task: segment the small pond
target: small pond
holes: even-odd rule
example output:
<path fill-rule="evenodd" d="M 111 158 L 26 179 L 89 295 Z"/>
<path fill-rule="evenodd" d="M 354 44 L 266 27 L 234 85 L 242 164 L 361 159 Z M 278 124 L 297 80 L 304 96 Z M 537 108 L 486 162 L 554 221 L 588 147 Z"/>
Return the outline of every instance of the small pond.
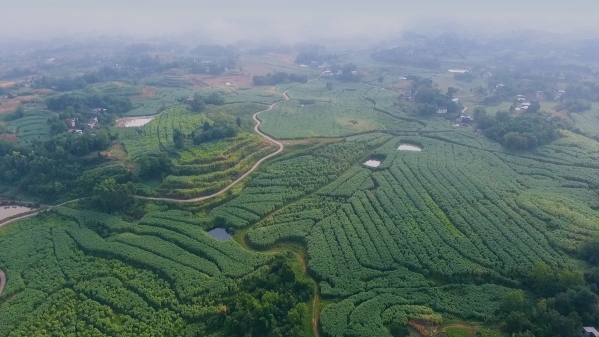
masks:
<path fill-rule="evenodd" d="M 365 162 L 364 165 L 371 167 L 378 167 L 381 163 L 380 161 L 376 160 L 369 160 Z"/>
<path fill-rule="evenodd" d="M 406 144 L 400 144 L 398 148 L 399 151 L 415 151 L 420 152 L 422 149 L 419 147 L 414 145 Z"/>
<path fill-rule="evenodd" d="M 6 218 L 30 211 L 31 209 L 27 207 L 19 206 L 0 206 L 0 220 L 6 219 Z"/>
<path fill-rule="evenodd" d="M 220 241 L 225 241 L 233 236 L 225 229 L 223 228 L 215 228 L 207 232 L 207 234 L 216 239 Z"/>
<path fill-rule="evenodd" d="M 132 117 L 117 119 L 116 122 L 116 127 L 139 127 L 144 125 L 148 123 L 153 120 L 156 116 L 145 116 L 141 117 Z"/>

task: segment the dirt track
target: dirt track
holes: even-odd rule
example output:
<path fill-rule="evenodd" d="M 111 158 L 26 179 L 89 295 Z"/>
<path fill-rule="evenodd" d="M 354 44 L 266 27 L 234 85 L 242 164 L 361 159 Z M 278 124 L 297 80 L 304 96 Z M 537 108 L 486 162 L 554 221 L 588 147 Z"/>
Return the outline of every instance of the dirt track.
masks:
<path fill-rule="evenodd" d="M 279 142 L 264 134 L 259 130 L 260 122 L 257 117 L 260 113 L 271 110 L 278 102 L 271 105 L 266 109 L 258 112 L 253 115 L 253 118 L 256 122 L 254 129 L 258 134 L 269 141 L 274 143 L 279 146 L 279 149 L 275 152 L 268 155 L 264 157 L 259 160 L 253 165 L 251 169 L 227 186 L 223 189 L 211 195 L 199 197 L 191 199 L 178 199 L 168 198 L 152 197 L 134 196 L 139 199 L 150 200 L 166 201 L 183 203 L 184 202 L 197 202 L 213 198 L 223 194 L 238 183 L 245 178 L 255 170 L 261 163 L 270 158 L 280 153 L 284 150 L 284 145 L 280 142 Z M 285 91 L 285 100 L 289 99 Z"/>
<path fill-rule="evenodd" d="M 0 270 L 0 295 L 2 295 L 4 288 L 6 284 L 6 275 L 4 271 L 2 270 Z"/>

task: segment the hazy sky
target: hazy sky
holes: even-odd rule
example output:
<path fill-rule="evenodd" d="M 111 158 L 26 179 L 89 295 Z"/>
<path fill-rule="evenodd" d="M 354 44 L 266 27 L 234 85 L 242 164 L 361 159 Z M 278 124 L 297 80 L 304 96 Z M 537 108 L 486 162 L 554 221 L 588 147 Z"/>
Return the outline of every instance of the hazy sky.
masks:
<path fill-rule="evenodd" d="M 60 34 L 74 35 L 89 34 L 115 34 L 145 36 L 201 30 L 217 38 L 232 42 L 244 38 L 260 39 L 270 37 L 275 37 L 293 42 L 307 38 L 345 36 L 376 36 L 391 35 L 415 23 L 437 25 L 440 18 L 466 23 L 474 23 L 479 27 L 490 27 L 507 30 L 521 27 L 570 31 L 583 26 L 599 28 L 596 17 L 599 12 L 599 0 L 570 0 L 566 1 L 548 0 L 419 0 L 413 1 L 349 0 L 345 1 L 307 0 L 302 1 L 268 0 L 245 1 L 241 0 L 174 0 L 168 1 L 142 0 L 0 0 L 0 31 L 14 38 L 35 36 L 44 37 Z"/>

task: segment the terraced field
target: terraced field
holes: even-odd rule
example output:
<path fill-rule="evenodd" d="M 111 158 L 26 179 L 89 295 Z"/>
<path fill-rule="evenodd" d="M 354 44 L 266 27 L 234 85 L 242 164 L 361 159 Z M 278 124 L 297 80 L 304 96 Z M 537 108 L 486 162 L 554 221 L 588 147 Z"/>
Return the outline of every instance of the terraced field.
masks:
<path fill-rule="evenodd" d="M 244 227 L 257 222 L 247 235 L 249 244 L 259 249 L 267 249 L 284 242 L 292 242 L 307 246 L 308 270 L 317 279 L 322 298 L 335 298 L 337 302 L 324 308 L 321 319 L 321 330 L 328 336 L 345 336 L 351 332 L 363 336 L 388 336 L 385 325 L 398 320 L 404 324 L 409 320 L 437 321 L 439 314 L 450 314 L 465 319 L 484 321 L 492 317 L 505 294 L 519 287 L 520 278 L 539 262 L 555 268 L 577 268 L 579 262 L 570 256 L 585 239 L 599 237 L 599 215 L 595 210 L 599 203 L 594 187 L 599 186 L 599 166 L 587 167 L 575 165 L 567 155 L 551 163 L 543 158 L 529 158 L 477 148 L 466 143 L 461 146 L 459 137 L 452 142 L 426 137 L 394 138 L 373 152 L 373 156 L 384 159 L 378 168 L 368 168 L 357 162 L 338 179 L 297 202 L 287 203 L 305 194 L 287 186 L 291 169 L 281 169 L 293 161 L 278 163 L 253 181 L 241 196 L 213 211 L 211 215 L 223 217 L 232 227 Z M 422 152 L 397 151 L 398 145 L 406 142 L 422 146 Z M 295 172 L 310 172 L 319 159 L 303 160 L 307 166 Z M 260 187 L 281 186 L 269 193 Z M 260 221 L 263 215 L 274 214 Z"/>
<path fill-rule="evenodd" d="M 29 112 L 23 117 L 13 121 L 6 123 L 7 130 L 14 132 L 21 140 L 23 142 L 30 142 L 36 140 L 44 141 L 49 139 L 51 135 L 49 123 L 47 121 L 51 116 L 49 112 L 45 111 L 38 111 L 34 112 Z"/>

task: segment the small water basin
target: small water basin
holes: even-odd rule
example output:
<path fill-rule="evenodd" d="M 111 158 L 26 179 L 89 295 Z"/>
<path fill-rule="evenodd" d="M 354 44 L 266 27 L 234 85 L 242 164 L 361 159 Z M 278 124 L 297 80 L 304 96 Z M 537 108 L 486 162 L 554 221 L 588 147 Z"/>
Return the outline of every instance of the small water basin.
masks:
<path fill-rule="evenodd" d="M 207 234 L 216 239 L 220 241 L 225 241 L 232 237 L 232 236 L 226 229 L 222 228 L 215 228 L 207 232 Z"/>

